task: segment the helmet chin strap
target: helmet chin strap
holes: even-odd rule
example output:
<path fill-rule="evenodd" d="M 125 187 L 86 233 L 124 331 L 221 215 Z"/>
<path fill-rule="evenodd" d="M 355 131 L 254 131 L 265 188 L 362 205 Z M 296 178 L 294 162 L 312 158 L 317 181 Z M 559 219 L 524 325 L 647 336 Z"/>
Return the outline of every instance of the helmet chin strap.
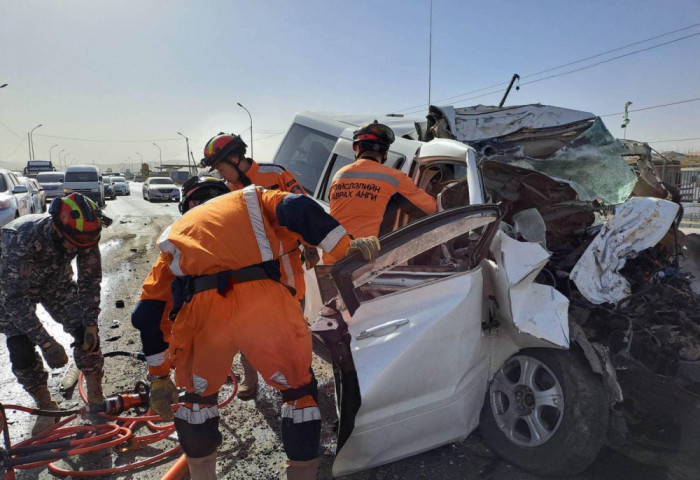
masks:
<path fill-rule="evenodd" d="M 252 184 L 251 180 L 247 177 L 233 161 L 227 159 L 227 160 L 224 161 L 226 162 L 234 168 L 237 172 L 239 177 L 238 181 L 245 187 L 250 185 Z"/>

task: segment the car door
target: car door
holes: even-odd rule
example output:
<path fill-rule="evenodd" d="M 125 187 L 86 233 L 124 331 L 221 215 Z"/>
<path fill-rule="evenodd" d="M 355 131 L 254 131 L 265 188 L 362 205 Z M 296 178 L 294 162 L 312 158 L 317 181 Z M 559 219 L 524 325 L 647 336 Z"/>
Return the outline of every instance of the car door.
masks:
<path fill-rule="evenodd" d="M 480 264 L 496 231 L 500 214 L 497 207 L 481 205 L 463 207 L 439 213 L 413 223 L 382 238 L 382 249 L 377 260 L 366 263 L 357 255 L 342 260 L 330 271 L 345 306 L 351 353 L 361 400 L 353 418 L 341 418 L 341 429 L 347 431 L 347 422 L 355 422 L 337 455 L 333 470 L 334 475 L 343 475 L 392 461 L 463 438 L 476 427 L 487 384 L 488 356 L 481 348 L 481 326 L 487 312 L 484 296 L 484 276 Z"/>
<path fill-rule="evenodd" d="M 31 190 L 17 176 L 10 172 L 9 176 L 13 185 L 13 190 L 17 203 L 17 208 L 20 216 L 32 213 L 32 197 Z M 19 191 L 16 187 L 20 187 Z"/>

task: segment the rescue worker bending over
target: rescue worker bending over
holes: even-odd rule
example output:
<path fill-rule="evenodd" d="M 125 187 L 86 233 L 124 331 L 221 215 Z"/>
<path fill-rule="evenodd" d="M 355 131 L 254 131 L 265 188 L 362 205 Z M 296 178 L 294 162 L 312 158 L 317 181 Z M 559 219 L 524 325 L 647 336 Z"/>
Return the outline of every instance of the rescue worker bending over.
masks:
<path fill-rule="evenodd" d="M 238 190 L 252 184 L 271 190 L 277 190 L 293 193 L 305 194 L 304 190 L 292 174 L 281 166 L 272 164 L 260 165 L 252 159 L 245 157 L 247 146 L 239 135 L 220 133 L 207 142 L 204 149 L 204 157 L 201 161 L 200 167 L 209 167 L 209 171 L 217 170 L 232 191 Z M 281 281 L 296 291 L 296 297 L 302 305 L 305 293 L 304 271 L 302 265 L 299 242 L 291 237 L 287 242 L 279 242 L 279 256 Z M 255 397 L 258 378 L 257 372 L 243 354 L 240 359 L 244 370 L 244 379 L 239 385 L 237 397 L 242 400 L 249 400 Z"/>
<path fill-rule="evenodd" d="M 182 405 L 175 414 L 175 424 L 193 479 L 213 479 L 216 474 L 216 450 L 221 441 L 216 393 L 226 380 L 234 356 L 239 350 L 247 356 L 268 384 L 282 391 L 282 438 L 287 457 L 287 479 L 314 479 L 319 464 L 320 414 L 316 401 L 317 390 L 311 367 L 311 335 L 297 300 L 280 281 L 279 253 L 275 246 L 293 236 L 339 257 L 358 250 L 358 240 L 351 240 L 343 227 L 307 196 L 267 190 L 252 185 L 225 195 L 209 187 L 206 194 L 219 196 L 189 211 L 189 198 L 194 198 L 199 189 L 191 190 L 183 200 L 185 214 L 163 233 L 158 242 L 161 254 L 144 284 L 142 298 L 132 315 L 132 323 L 140 331 L 151 382 L 151 408 L 165 418 L 173 418 L 170 404 L 178 401 L 175 387 L 169 377 L 170 361 L 175 366 L 175 384 L 186 389 Z M 168 330 L 168 317 L 174 322 Z"/>
<path fill-rule="evenodd" d="M 414 185 L 410 178 L 402 172 L 384 165 L 389 147 L 394 140 L 394 133 L 390 128 L 376 122 L 359 128 L 353 135 L 353 146 L 356 156 L 355 162 L 340 169 L 335 175 L 329 190 L 330 206 L 330 214 L 339 221 L 354 238 L 374 236 L 381 236 L 392 231 L 394 225 L 398 208 L 416 219 L 436 212 L 437 208 L 436 199 Z M 325 263 L 332 263 L 338 259 L 324 256 Z"/>
<path fill-rule="evenodd" d="M 42 355 L 51 368 L 61 368 L 69 361 L 64 348 L 46 330 L 34 312 L 38 303 L 75 338 L 73 354 L 76 365 L 86 376 L 88 401 L 91 405 L 104 401 L 102 389 L 103 357 L 100 350 L 97 321 L 100 308 L 101 257 L 98 245 L 103 224 L 107 225 L 112 222 L 100 212 L 96 204 L 78 193 L 72 193 L 66 197 L 53 199 L 48 214 L 22 216 L 1 229 L 0 276 L 0 331 L 6 335 L 12 370 L 20 384 L 36 401 L 41 409 L 58 410 L 58 406 L 49 393 L 47 382 L 48 375 L 34 347 L 39 346 Z M 77 257 L 78 282 L 73 280 L 72 260 Z"/>

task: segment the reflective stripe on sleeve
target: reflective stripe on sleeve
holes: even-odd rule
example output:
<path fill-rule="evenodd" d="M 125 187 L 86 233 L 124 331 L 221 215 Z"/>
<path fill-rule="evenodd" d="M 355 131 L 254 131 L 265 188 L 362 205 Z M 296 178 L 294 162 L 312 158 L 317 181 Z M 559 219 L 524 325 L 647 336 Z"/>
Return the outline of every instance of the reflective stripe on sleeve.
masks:
<path fill-rule="evenodd" d="M 158 240 L 158 245 L 162 252 L 171 254 L 174 260 L 170 263 L 169 267 L 172 273 L 177 276 L 183 276 L 184 274 L 180 267 L 180 263 L 181 253 L 175 244 L 172 243 L 168 238 L 172 225 L 170 225 L 161 235 Z"/>
<path fill-rule="evenodd" d="M 156 354 L 150 355 L 146 357 L 147 365 L 152 366 L 159 366 L 163 364 L 168 358 L 169 354 L 168 350 L 164 350 L 164 351 Z"/>
<path fill-rule="evenodd" d="M 334 176 L 333 181 L 340 179 L 350 179 L 361 180 L 365 179 L 370 180 L 379 180 L 388 183 L 396 188 L 398 188 L 400 181 L 396 178 L 390 175 L 379 172 L 370 172 L 348 171 L 341 172 L 340 172 Z"/>
<path fill-rule="evenodd" d="M 331 252 L 335 248 L 338 243 L 347 233 L 346 229 L 341 225 L 339 225 L 329 232 L 325 237 L 318 245 L 323 251 L 327 252 Z"/>
<path fill-rule="evenodd" d="M 266 234 L 264 221 L 255 185 L 250 185 L 242 190 L 249 216 L 260 252 L 262 261 L 274 260 L 273 252 Z"/>
<path fill-rule="evenodd" d="M 195 410 L 191 409 L 184 405 L 181 406 L 174 414 L 175 418 L 181 419 L 190 424 L 195 425 L 203 424 L 210 419 L 217 418 L 219 415 L 218 410 L 218 406 L 214 405 L 209 407 L 200 408 L 198 404 L 194 404 Z"/>
<path fill-rule="evenodd" d="M 307 407 L 300 409 L 295 409 L 294 405 L 290 404 L 282 404 L 281 414 L 282 418 L 288 418 L 292 419 L 294 424 L 321 420 L 321 417 L 319 408 L 315 406 L 311 407 Z"/>
<path fill-rule="evenodd" d="M 206 389 L 208 385 L 208 381 L 206 379 L 195 374 L 193 374 L 194 393 L 198 394 L 202 394 Z"/>

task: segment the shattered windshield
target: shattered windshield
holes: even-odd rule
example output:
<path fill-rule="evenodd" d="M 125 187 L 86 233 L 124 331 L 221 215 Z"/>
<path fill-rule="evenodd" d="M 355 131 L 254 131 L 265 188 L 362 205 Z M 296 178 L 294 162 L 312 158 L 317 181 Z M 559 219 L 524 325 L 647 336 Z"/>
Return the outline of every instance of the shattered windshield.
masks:
<path fill-rule="evenodd" d="M 570 184 L 578 194 L 580 200 L 591 201 L 597 198 L 608 204 L 618 204 L 624 202 L 629 196 L 637 180 L 636 175 L 623 159 L 624 147 L 620 142 L 613 138 L 600 119 L 596 119 L 595 123 L 573 142 L 572 146 L 563 148 L 547 159 L 537 159 L 529 157 L 514 158 L 510 164 L 537 171 Z"/>

